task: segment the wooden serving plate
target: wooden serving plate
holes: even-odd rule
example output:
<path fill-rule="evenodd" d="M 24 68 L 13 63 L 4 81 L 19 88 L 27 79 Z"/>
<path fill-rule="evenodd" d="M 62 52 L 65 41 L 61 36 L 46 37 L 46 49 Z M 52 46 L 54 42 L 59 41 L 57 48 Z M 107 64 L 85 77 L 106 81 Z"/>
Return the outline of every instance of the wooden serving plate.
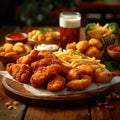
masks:
<path fill-rule="evenodd" d="M 56 94 L 47 96 L 43 95 L 44 96 L 36 96 L 31 93 L 25 89 L 21 83 L 11 80 L 7 78 L 6 78 L 2 80 L 3 88 L 4 86 L 5 91 L 8 95 L 9 96 L 15 99 L 25 103 L 28 104 L 37 105 L 38 107 L 38 105 L 46 107 L 75 107 L 79 105 L 90 104 L 88 103 L 94 102 L 99 99 L 100 99 L 110 92 L 111 91 L 110 86 L 88 92 L 82 93 L 71 94 L 65 95 L 64 94 L 60 95 Z"/>

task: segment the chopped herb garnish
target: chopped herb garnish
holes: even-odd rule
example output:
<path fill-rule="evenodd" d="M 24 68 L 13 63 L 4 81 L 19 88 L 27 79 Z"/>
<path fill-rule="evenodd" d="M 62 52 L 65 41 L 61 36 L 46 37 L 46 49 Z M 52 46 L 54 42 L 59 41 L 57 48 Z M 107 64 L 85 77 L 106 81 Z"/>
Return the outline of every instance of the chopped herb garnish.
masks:
<path fill-rule="evenodd" d="M 86 56 L 86 55 L 79 52 L 75 50 L 74 49 L 74 54 L 79 55 L 83 58 L 88 58 L 88 56 Z"/>
<path fill-rule="evenodd" d="M 44 28 L 42 28 L 38 30 L 45 34 L 46 32 L 51 31 L 52 31 L 52 29 L 47 27 Z"/>
<path fill-rule="evenodd" d="M 113 70 L 118 69 L 120 70 L 120 62 L 111 61 L 107 61 L 103 63 L 105 64 L 107 69 L 109 70 Z"/>

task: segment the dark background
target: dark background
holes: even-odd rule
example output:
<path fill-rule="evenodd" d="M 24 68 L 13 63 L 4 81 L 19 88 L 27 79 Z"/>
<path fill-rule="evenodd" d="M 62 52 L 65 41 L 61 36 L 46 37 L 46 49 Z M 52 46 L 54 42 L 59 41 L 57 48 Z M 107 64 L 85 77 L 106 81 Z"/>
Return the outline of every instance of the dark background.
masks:
<path fill-rule="evenodd" d="M 74 11 L 75 9 L 75 5 L 77 2 L 81 2 L 83 1 L 81 0 L 0 0 L 0 27 L 3 26 L 10 25 L 27 26 L 40 26 L 45 25 L 54 26 L 58 25 L 59 19 L 59 13 L 63 11 Z M 95 20 L 92 19 L 87 22 L 97 22 L 97 19 Z M 88 5 L 90 1 L 96 1 L 94 0 L 83 0 L 88 2 Z M 102 20 L 101 23 L 104 23 L 108 21 Z M 120 19 L 119 19 L 116 21 L 120 23 Z M 112 18 L 112 21 L 114 21 L 114 18 Z M 110 20 L 109 21 L 110 23 Z"/>

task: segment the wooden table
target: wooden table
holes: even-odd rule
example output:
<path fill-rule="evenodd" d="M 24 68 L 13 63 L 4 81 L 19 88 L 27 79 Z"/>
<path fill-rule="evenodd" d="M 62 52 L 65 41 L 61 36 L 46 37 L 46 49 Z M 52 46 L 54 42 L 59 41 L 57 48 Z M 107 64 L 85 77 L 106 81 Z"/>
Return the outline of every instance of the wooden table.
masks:
<path fill-rule="evenodd" d="M 5 105 L 6 103 L 12 101 L 12 105 L 15 100 L 15 99 L 9 97 L 5 92 L 3 88 L 1 80 L 2 80 L 2 76 L 0 76 L 0 120 L 119 120 L 120 108 L 120 100 L 112 100 L 111 103 L 114 107 L 114 109 L 106 109 L 105 106 L 99 107 L 96 103 L 81 105 L 70 108 L 65 107 L 61 108 L 57 107 L 58 108 L 53 108 L 37 106 L 27 104 L 19 102 L 18 106 L 14 106 L 16 107 L 12 109 L 8 109 L 7 105 L 6 107 Z M 4 43 L 4 38 L 5 34 L 10 33 L 8 32 L 22 31 L 27 33 L 33 29 L 33 27 L 25 27 L 22 29 L 21 29 L 18 27 L 2 27 L 0 30 L 0 36 L 1 44 Z M 117 91 L 120 95 L 120 84 L 119 84 L 112 86 L 113 91 Z M 4 70 L 5 69 L 5 65 L 1 62 L 0 63 L 0 70 Z"/>
<path fill-rule="evenodd" d="M 106 24 L 104 23 L 114 21 L 119 22 L 120 16 L 120 12 L 119 14 L 120 8 L 120 1 L 118 0 L 93 0 L 95 1 L 91 1 L 85 2 L 86 1 L 79 2 L 77 3 L 75 9 L 76 7 L 76 11 L 79 11 L 81 13 L 82 19 L 82 26 L 84 26 L 89 22 L 91 22 L 88 20 L 94 21 L 95 21 L 95 20 L 100 22 L 101 23 L 102 21 L 102 24 Z M 92 17 L 88 17 L 89 14 L 92 14 Z M 97 17 L 94 16 L 98 15 L 97 16 Z M 108 17 L 106 16 L 109 15 Z"/>

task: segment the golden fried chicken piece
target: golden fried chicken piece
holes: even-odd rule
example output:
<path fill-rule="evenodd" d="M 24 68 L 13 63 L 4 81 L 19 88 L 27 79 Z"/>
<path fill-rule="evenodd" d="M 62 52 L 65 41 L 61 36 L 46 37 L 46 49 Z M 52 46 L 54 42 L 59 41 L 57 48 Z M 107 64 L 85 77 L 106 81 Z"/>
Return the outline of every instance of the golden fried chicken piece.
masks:
<path fill-rule="evenodd" d="M 49 66 L 44 67 L 46 66 L 42 66 L 40 67 L 36 70 L 35 70 L 30 79 L 31 85 L 35 87 L 39 86 L 43 84 L 49 80 L 52 76 L 58 74 L 60 71 L 61 70 L 59 65 L 57 64 L 53 64 Z"/>
<path fill-rule="evenodd" d="M 92 81 L 93 81 L 93 77 L 89 75 L 83 74 L 81 76 L 82 79 L 88 79 Z"/>
<path fill-rule="evenodd" d="M 66 84 L 66 87 L 71 90 L 82 90 L 88 87 L 89 87 L 90 83 L 91 85 L 91 80 L 87 79 L 83 79 L 85 78 L 81 79 L 77 79 L 70 81 Z"/>
<path fill-rule="evenodd" d="M 82 52 L 86 51 L 86 49 L 90 46 L 87 40 L 82 40 L 84 41 L 79 41 L 76 45 L 77 50 L 80 52 Z"/>
<path fill-rule="evenodd" d="M 59 64 L 50 64 L 52 65 L 48 66 L 49 69 L 53 69 L 59 74 L 63 76 L 66 76 L 67 72 L 68 74 L 69 68 Z"/>
<path fill-rule="evenodd" d="M 28 55 L 24 56 L 21 57 L 17 59 L 16 63 L 18 63 L 21 64 L 19 63 L 24 64 L 22 63 L 26 64 L 30 64 L 36 60 L 38 59 L 38 51 L 36 50 L 32 50 Z"/>
<path fill-rule="evenodd" d="M 16 75 L 19 71 L 19 67 L 16 67 L 20 65 L 15 65 L 15 63 L 8 63 L 6 67 L 6 71 L 11 75 L 14 77 L 16 76 Z M 13 72 L 13 67 L 15 70 Z"/>
<path fill-rule="evenodd" d="M 87 75 L 92 76 L 90 77 L 94 76 L 95 72 L 95 70 L 92 66 L 83 64 L 81 65 L 80 65 L 77 67 L 70 70 L 69 71 L 67 75 L 67 80 L 71 80 L 84 78 L 83 77 L 83 75 Z M 84 77 L 85 77 L 86 76 L 84 76 Z"/>
<path fill-rule="evenodd" d="M 120 70 L 114 70 L 112 71 L 116 76 L 120 76 Z"/>
<path fill-rule="evenodd" d="M 42 50 L 40 51 L 39 51 L 38 55 L 38 59 L 47 58 L 56 58 L 58 57 L 54 55 L 52 51 Z"/>
<path fill-rule="evenodd" d="M 39 60 L 32 63 L 31 62 L 31 66 L 34 71 L 38 69 L 39 67 L 44 66 L 48 66 L 52 64 L 62 64 L 60 60 L 57 58 L 52 58 L 54 59 L 50 58 L 43 58 Z"/>
<path fill-rule="evenodd" d="M 2 51 L 9 52 L 14 51 L 12 50 L 13 48 L 13 44 L 9 43 L 5 43 L 1 48 L 2 48 Z"/>
<path fill-rule="evenodd" d="M 76 42 L 71 42 L 73 43 L 69 43 L 66 45 L 66 49 L 72 49 L 76 50 Z"/>
<path fill-rule="evenodd" d="M 52 74 L 51 73 L 50 71 L 49 73 L 46 67 L 41 67 L 41 70 L 39 67 L 39 70 L 32 74 L 31 79 L 30 77 L 30 82 L 33 87 L 37 87 L 44 84 L 47 80 L 48 79 L 50 78 Z M 55 72 L 51 72 L 53 73 Z M 56 75 L 56 72 L 55 73 Z M 54 75 L 55 74 L 53 74 L 53 75 Z"/>
<path fill-rule="evenodd" d="M 52 78 L 51 79 L 48 83 L 47 86 L 47 90 L 54 91 L 59 91 L 63 89 L 65 85 L 66 81 L 67 80 L 63 77 L 59 75 L 57 75 Z"/>
<path fill-rule="evenodd" d="M 74 68 L 70 70 L 69 70 L 67 74 L 67 80 L 69 80 L 80 79 L 81 77 L 81 73 L 78 68 Z"/>
<path fill-rule="evenodd" d="M 27 64 L 19 64 L 9 63 L 8 65 L 7 63 L 6 69 L 10 75 L 11 75 L 17 80 L 21 82 L 29 82 L 29 79 L 31 75 L 31 67 Z"/>
<path fill-rule="evenodd" d="M 25 51 L 24 43 L 20 42 L 16 42 L 18 43 L 15 43 L 12 49 L 14 49 L 12 50 L 18 54 L 21 54 L 27 51 Z"/>
<path fill-rule="evenodd" d="M 98 82 L 103 83 L 111 81 L 112 79 L 116 74 L 113 72 L 101 72 L 96 74 L 95 75 L 95 82 Z"/>
<path fill-rule="evenodd" d="M 95 73 L 95 69 L 90 65 L 84 64 L 82 64 L 76 67 L 82 75 L 83 74 L 84 74 L 93 76 Z"/>
<path fill-rule="evenodd" d="M 90 46 L 85 52 L 86 55 L 91 57 L 95 55 L 96 54 L 100 54 L 101 52 L 98 48 L 94 46 Z"/>
<path fill-rule="evenodd" d="M 98 48 L 99 49 L 101 49 L 103 45 L 102 46 L 102 42 L 98 39 L 93 38 L 89 40 L 89 44 L 92 46 L 94 46 Z"/>

